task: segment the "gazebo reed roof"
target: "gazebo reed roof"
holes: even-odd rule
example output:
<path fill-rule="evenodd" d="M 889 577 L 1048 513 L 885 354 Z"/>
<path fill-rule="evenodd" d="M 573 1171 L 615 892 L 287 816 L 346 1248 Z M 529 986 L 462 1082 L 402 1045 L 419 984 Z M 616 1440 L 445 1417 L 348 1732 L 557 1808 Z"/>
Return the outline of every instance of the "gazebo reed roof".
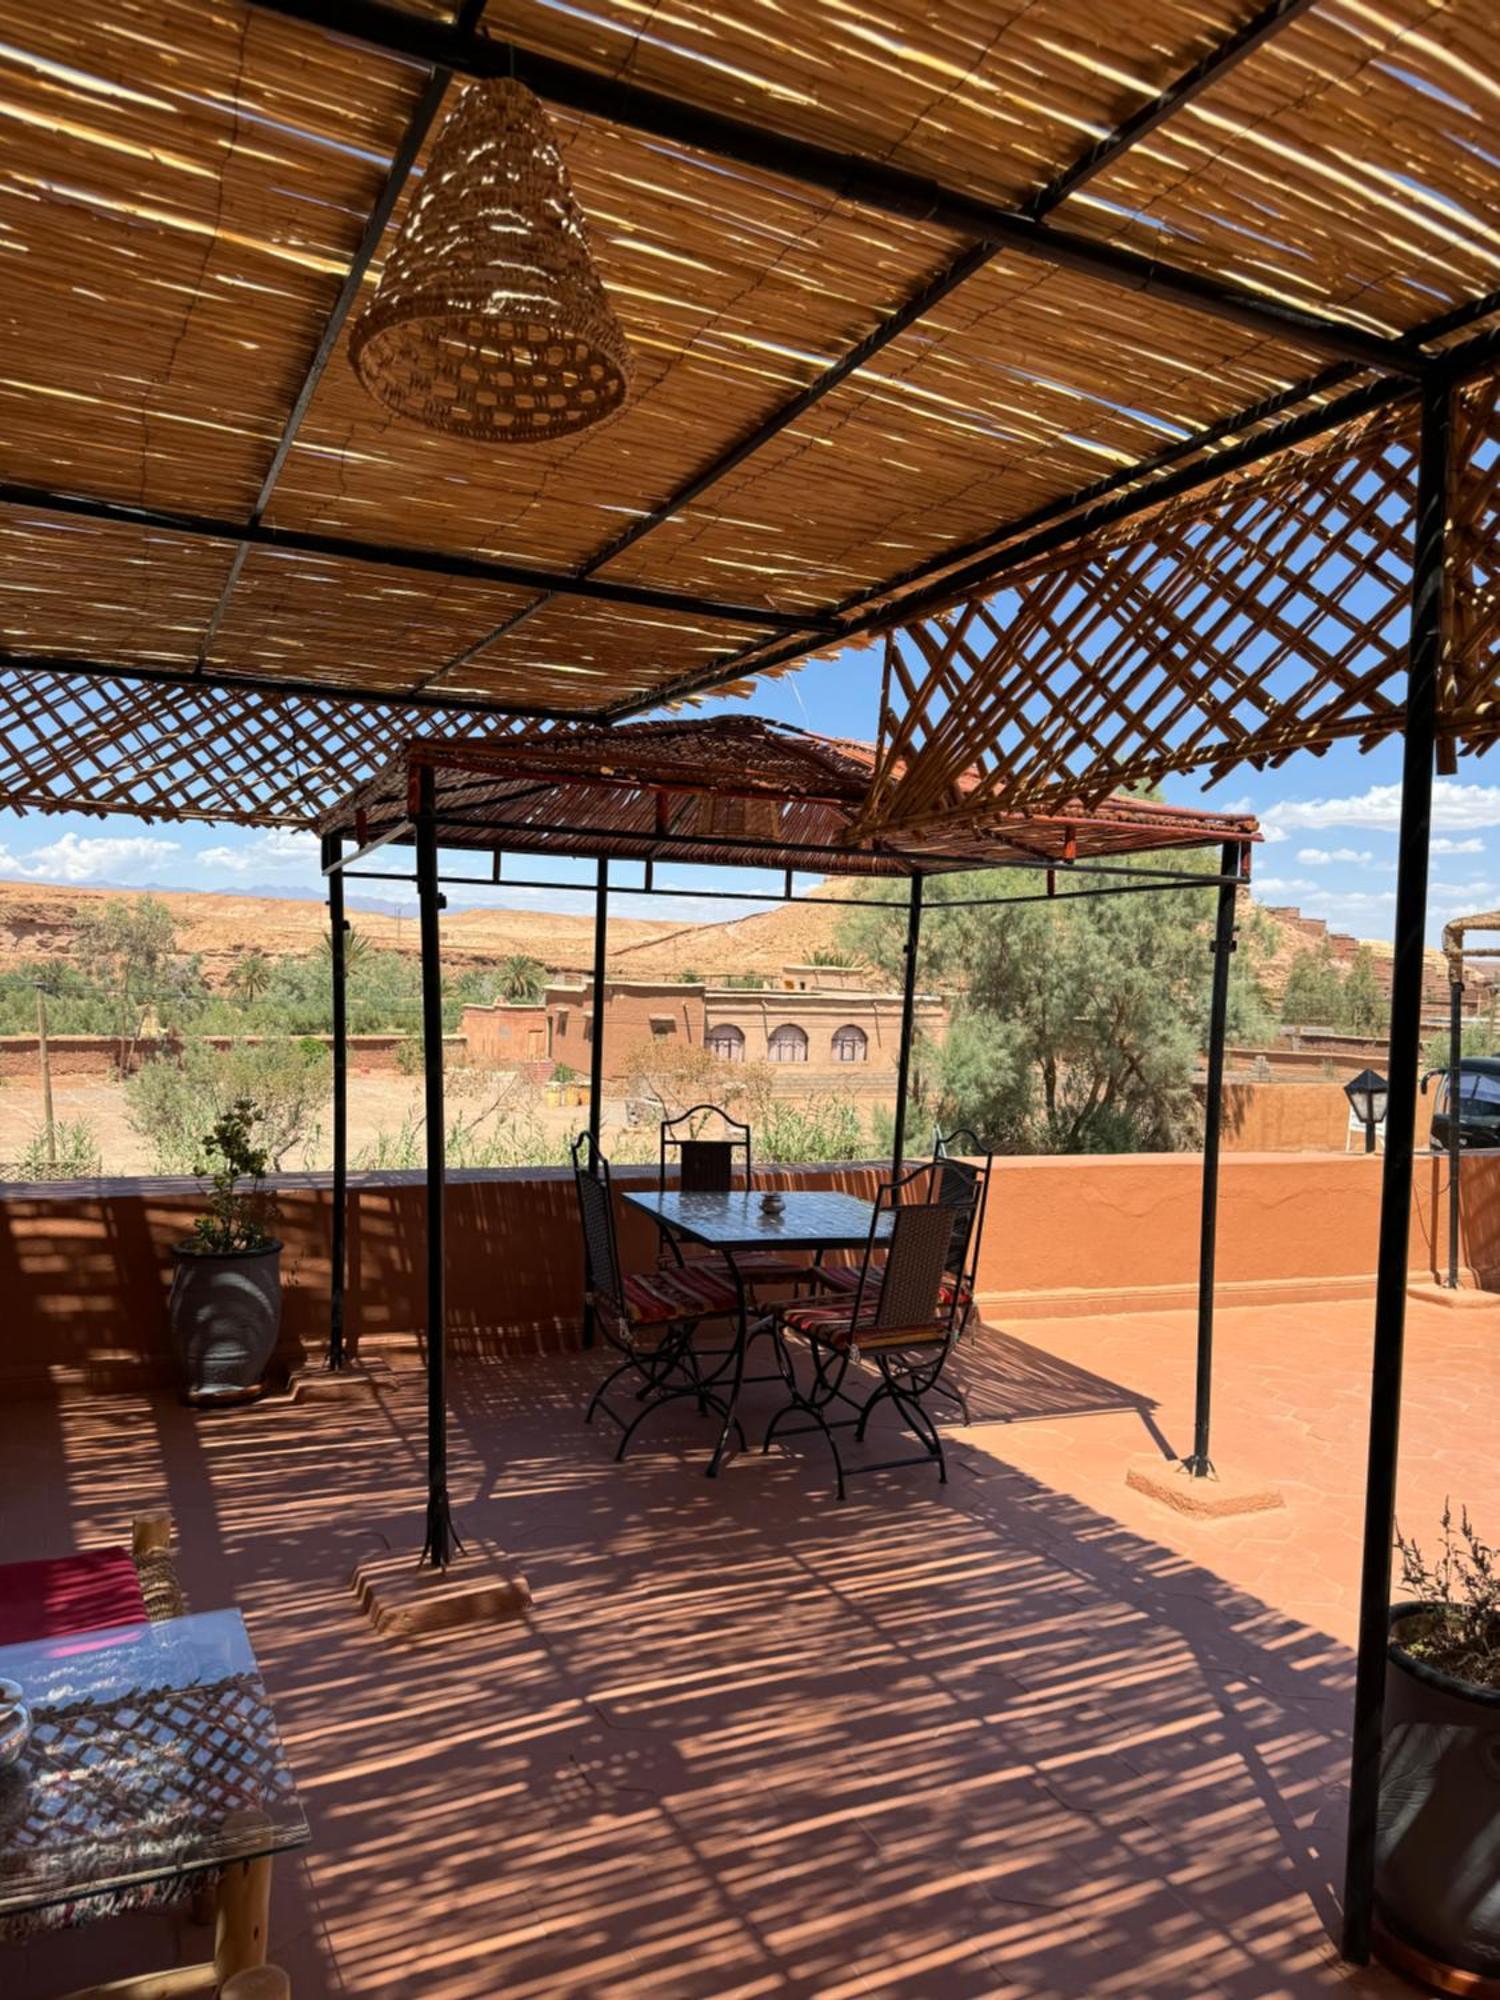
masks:
<path fill-rule="evenodd" d="M 623 1 L 396 8 L 373 0 L 139 0 L 47 10 L 1 0 L 7 320 L 0 390 L 0 574 L 7 616 L 0 665 L 0 802 L 302 825 L 419 726 L 498 731 L 514 717 L 615 719 L 753 679 L 882 628 L 913 635 L 953 607 L 913 688 L 920 736 L 971 680 L 1002 687 L 998 710 L 967 705 L 940 742 L 905 744 L 906 803 L 880 785 L 892 824 L 967 765 L 1006 769 L 1005 801 L 1267 755 L 1399 724 L 1387 617 L 1404 616 L 1403 586 L 1346 642 L 1324 614 L 1355 601 L 1359 578 L 1322 560 L 1402 568 L 1410 546 L 1409 413 L 1416 383 L 1464 341 L 1468 412 L 1453 495 L 1458 543 L 1481 552 L 1494 531 L 1500 188 L 1488 135 L 1498 86 L 1488 0 L 1141 0 L 1127 9 L 1060 0 L 965 10 L 886 0 L 877 13 L 686 0 L 666 27 Z M 404 424 L 367 397 L 348 363 L 349 328 L 419 185 L 435 132 L 466 79 L 515 73 L 545 100 L 639 376 L 618 420 L 552 446 L 483 449 Z M 1480 744 L 1493 732 L 1494 587 L 1481 560 L 1454 629 L 1448 732 Z M 1250 565 L 1204 565 L 1192 523 L 1215 517 L 1223 474 L 1253 465 L 1257 514 L 1243 538 L 1297 568 L 1298 588 L 1275 595 Z M 1307 501 L 1307 445 L 1326 430 L 1325 464 L 1358 460 L 1357 526 Z M 1094 651 L 1089 596 L 1107 559 L 1104 589 L 1144 639 L 1141 659 Z M 1012 576 L 1027 588 L 1025 615 L 987 630 L 982 606 Z M 1224 691 L 1256 646 L 1283 656 L 1274 674 L 1249 670 L 1249 720 Z M 1210 632 L 1197 595 L 1215 580 L 1233 644 Z M 1123 702 L 1136 739 L 1117 746 L 1098 718 Z M 1014 756 L 1020 713 L 1043 753 Z"/>
<path fill-rule="evenodd" d="M 815 735 L 748 716 L 598 727 L 584 724 L 529 731 L 500 739 L 420 738 L 409 743 L 376 777 L 319 818 L 319 834 L 344 836 L 359 849 L 413 839 L 419 771 L 432 771 L 436 830 L 441 846 L 503 853 L 615 858 L 879 877 L 1023 864 L 1065 864 L 1256 839 L 1256 821 L 1247 815 L 1197 812 L 1127 796 L 1089 806 L 1061 796 L 1048 808 L 972 817 L 951 837 L 912 828 L 894 840 L 858 833 L 874 767 L 873 746 Z"/>

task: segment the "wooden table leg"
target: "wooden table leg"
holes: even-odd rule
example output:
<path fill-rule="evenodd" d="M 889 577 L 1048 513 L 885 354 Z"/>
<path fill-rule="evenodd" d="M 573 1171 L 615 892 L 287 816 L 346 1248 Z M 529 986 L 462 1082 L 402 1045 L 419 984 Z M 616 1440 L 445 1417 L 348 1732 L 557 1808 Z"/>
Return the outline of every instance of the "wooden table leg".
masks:
<path fill-rule="evenodd" d="M 218 1889 L 213 1968 L 221 1984 L 240 1971 L 258 1969 L 266 1963 L 273 1856 L 266 1854 L 253 1859 L 229 1862 L 223 1866 Z M 244 1817 L 262 1822 L 264 1815 L 252 1813 Z M 225 1822 L 241 1818 L 235 1813 Z"/>

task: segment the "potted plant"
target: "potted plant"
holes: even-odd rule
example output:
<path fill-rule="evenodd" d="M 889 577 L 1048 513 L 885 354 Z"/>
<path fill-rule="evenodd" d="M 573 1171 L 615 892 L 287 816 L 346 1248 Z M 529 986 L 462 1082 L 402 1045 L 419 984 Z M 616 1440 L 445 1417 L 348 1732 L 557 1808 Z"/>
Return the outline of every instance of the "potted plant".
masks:
<path fill-rule="evenodd" d="M 277 1342 L 281 1315 L 280 1242 L 270 1232 L 274 1204 L 263 1186 L 269 1157 L 255 1136 L 263 1114 L 253 1102 L 241 1098 L 222 1114 L 202 1140 L 197 1172 L 209 1179 L 208 1211 L 196 1221 L 191 1238 L 174 1246 L 175 1269 L 169 1300 L 170 1329 L 187 1400 L 202 1405 L 253 1400 Z"/>
<path fill-rule="evenodd" d="M 1500 1555 L 1479 1537 L 1464 1509 L 1455 1530 L 1451 1507 L 1445 1503 L 1440 1554 L 1429 1564 L 1417 1543 L 1397 1535 L 1404 1585 L 1414 1596 L 1392 1607 L 1376 1877 L 1377 1908 L 1390 1959 L 1440 1991 L 1474 1996 L 1500 1993 Z"/>

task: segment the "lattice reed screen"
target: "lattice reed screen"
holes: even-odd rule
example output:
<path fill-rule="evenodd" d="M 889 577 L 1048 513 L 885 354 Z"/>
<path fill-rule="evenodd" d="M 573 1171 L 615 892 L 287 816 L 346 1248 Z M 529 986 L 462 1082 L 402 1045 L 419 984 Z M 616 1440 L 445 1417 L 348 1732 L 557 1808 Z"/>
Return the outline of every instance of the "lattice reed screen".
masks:
<path fill-rule="evenodd" d="M 521 724 L 468 711 L 342 705 L 338 699 L 100 679 L 70 673 L 0 671 L 0 804 L 46 809 L 122 811 L 146 818 L 221 820 L 268 826 L 304 826 L 374 772 L 404 741 L 416 734 L 505 732 Z"/>
<path fill-rule="evenodd" d="M 997 807 L 1031 807 L 1062 790 L 1093 803 L 1118 787 L 1204 766 L 1215 777 L 1243 762 L 1263 764 L 1352 735 L 1370 743 L 1401 727 L 1416 464 L 1414 413 L 1401 409 L 1174 506 L 1007 577 L 988 596 L 894 634 L 887 645 L 888 690 L 866 829 L 973 818 Z M 1493 551 L 1500 492 L 1500 419 L 1493 380 L 1462 398 L 1455 491 L 1454 621 L 1445 704 L 1447 735 L 1481 748 L 1496 728 L 1493 693 L 1499 628 Z M 978 768 L 979 788 L 960 790 L 960 774 Z"/>

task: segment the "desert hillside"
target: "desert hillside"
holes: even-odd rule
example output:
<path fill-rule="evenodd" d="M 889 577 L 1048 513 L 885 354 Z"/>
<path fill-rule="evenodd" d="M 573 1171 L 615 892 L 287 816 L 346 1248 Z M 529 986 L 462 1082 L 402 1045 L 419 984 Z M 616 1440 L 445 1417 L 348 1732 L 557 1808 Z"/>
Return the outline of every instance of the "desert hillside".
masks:
<path fill-rule="evenodd" d="M 610 968 L 620 976 L 650 979 L 694 971 L 709 977 L 744 972 L 770 973 L 832 946 L 839 911 L 794 904 L 787 908 L 722 923 L 685 925 L 667 915 L 661 921 L 613 917 L 609 931 Z M 240 954 L 255 948 L 274 958 L 312 953 L 326 933 L 326 910 L 321 901 L 163 890 L 152 892 L 171 910 L 183 951 L 200 954 L 210 983 L 220 984 Z M 587 970 L 592 963 L 593 917 L 498 908 L 451 911 L 443 921 L 444 958 L 454 966 L 488 965 L 524 953 L 559 971 Z M 29 961 L 68 958 L 75 950 L 84 913 L 119 898 L 123 892 L 0 881 L 0 973 Z M 418 936 L 415 914 L 398 916 L 355 908 L 350 922 L 373 946 L 417 954 Z"/>

